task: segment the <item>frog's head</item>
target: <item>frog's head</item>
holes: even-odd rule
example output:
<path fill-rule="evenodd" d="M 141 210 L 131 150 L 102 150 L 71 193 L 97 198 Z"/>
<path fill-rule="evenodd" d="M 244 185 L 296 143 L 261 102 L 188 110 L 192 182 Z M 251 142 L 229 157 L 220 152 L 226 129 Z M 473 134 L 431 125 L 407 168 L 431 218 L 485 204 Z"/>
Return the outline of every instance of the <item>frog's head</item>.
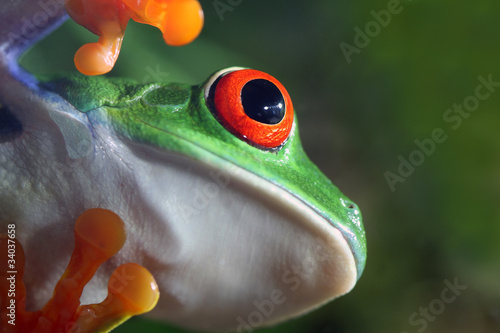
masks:
<path fill-rule="evenodd" d="M 297 122 L 290 97 L 284 87 L 272 76 L 255 70 L 231 68 L 216 73 L 200 86 L 158 83 L 142 85 L 96 78 L 80 78 L 55 82 L 49 85 L 88 117 L 95 138 L 104 138 L 105 144 L 126 164 L 136 203 L 127 212 L 108 205 L 126 220 L 141 215 L 142 221 L 130 221 L 132 230 L 141 230 L 135 241 L 144 253 L 140 263 L 150 270 L 158 281 L 162 293 L 156 314 L 180 325 L 198 329 L 232 329 L 268 325 L 306 312 L 351 290 L 361 275 L 365 264 L 366 248 L 365 236 L 358 207 L 332 184 L 307 157 L 300 143 Z"/>

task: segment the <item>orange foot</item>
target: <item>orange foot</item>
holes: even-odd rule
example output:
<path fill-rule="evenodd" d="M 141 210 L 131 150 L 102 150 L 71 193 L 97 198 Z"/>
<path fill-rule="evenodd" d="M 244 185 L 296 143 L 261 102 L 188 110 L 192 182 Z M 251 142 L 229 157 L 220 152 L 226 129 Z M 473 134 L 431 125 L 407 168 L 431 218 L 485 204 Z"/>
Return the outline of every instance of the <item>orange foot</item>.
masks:
<path fill-rule="evenodd" d="M 129 19 L 154 26 L 160 29 L 167 44 L 175 46 L 185 45 L 193 41 L 201 31 L 204 19 L 201 6 L 197 0 L 65 0 L 66 9 L 71 18 L 81 25 L 100 37 L 97 43 L 86 44 L 79 49 L 75 56 L 75 65 L 80 72 L 87 75 L 99 75 L 109 72 L 113 67 L 118 57 L 126 27 Z"/>
<path fill-rule="evenodd" d="M 75 248 L 67 268 L 56 286 L 52 297 L 40 311 L 32 312 L 25 311 L 26 291 L 22 278 L 24 270 L 24 253 L 21 245 L 15 238 L 15 225 L 9 225 L 9 234 L 0 234 L 0 305 L 2 309 L 0 319 L 0 333 L 9 333 L 92 332 L 108 332 L 132 316 L 144 313 L 153 309 L 159 298 L 158 287 L 152 275 L 142 266 L 130 263 L 119 266 L 110 277 L 108 284 L 108 297 L 100 304 L 80 305 L 79 300 L 84 287 L 90 280 L 100 265 L 119 251 L 123 245 L 126 237 L 123 221 L 113 212 L 102 209 L 91 209 L 83 213 L 78 219 L 75 225 Z"/>

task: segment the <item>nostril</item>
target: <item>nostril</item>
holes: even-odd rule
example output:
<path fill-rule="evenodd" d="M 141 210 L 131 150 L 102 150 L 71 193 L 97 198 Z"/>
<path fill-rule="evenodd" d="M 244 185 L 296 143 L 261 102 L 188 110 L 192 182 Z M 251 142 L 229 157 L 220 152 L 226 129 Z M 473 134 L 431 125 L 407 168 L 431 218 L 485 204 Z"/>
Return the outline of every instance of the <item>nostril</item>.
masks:
<path fill-rule="evenodd" d="M 347 199 L 341 199 L 341 202 L 343 206 L 349 210 L 354 211 L 355 213 L 360 210 L 359 209 L 358 205 L 351 201 Z"/>
<path fill-rule="evenodd" d="M 344 202 L 344 206 L 349 209 L 358 209 L 358 207 L 354 202 L 347 200 L 345 201 Z"/>

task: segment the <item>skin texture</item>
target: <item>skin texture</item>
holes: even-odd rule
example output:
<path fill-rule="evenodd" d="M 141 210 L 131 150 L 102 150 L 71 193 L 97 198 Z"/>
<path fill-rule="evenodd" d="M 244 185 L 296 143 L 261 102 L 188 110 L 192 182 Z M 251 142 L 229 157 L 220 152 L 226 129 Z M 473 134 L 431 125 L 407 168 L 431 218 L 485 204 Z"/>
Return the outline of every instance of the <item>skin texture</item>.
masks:
<path fill-rule="evenodd" d="M 0 232 L 9 224 L 16 224 L 17 235 L 26 252 L 25 280 L 28 296 L 27 307 L 37 309 L 49 299 L 55 284 L 64 270 L 73 247 L 73 223 L 86 209 L 101 208 L 112 210 L 124 220 L 128 236 L 122 250 L 102 266 L 83 294 L 82 303 L 94 303 L 106 296 L 106 286 L 110 273 L 123 262 L 137 263 L 149 270 L 157 281 L 161 297 L 152 315 L 183 327 L 212 331 L 241 329 L 251 313 L 264 307 L 268 314 L 260 325 L 270 325 L 304 313 L 349 291 L 360 277 L 365 264 L 366 244 L 359 209 L 334 186 L 309 160 L 301 147 L 296 119 L 286 143 L 278 150 L 259 149 L 238 138 L 219 123 L 207 106 L 205 99 L 207 82 L 195 87 L 172 83 L 139 84 L 124 80 L 89 77 L 43 78 L 43 83 L 18 68 L 16 60 L 22 49 L 38 37 L 13 39 L 4 34 L 1 38 L 0 69 L 0 101 L 3 105 L 0 144 Z M 14 2 L 1 11 L 2 18 L 12 17 L 10 30 L 18 29 L 15 18 L 33 15 L 24 8 L 30 1 Z M 56 23 L 59 17 L 55 15 L 50 21 Z"/>

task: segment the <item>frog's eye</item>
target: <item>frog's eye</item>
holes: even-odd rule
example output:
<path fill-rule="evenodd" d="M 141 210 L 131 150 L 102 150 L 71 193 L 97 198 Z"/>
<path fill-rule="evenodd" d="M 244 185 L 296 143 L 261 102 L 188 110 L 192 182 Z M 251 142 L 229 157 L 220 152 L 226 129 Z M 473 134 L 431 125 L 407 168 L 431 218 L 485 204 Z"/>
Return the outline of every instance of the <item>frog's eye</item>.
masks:
<path fill-rule="evenodd" d="M 263 72 L 251 69 L 231 68 L 217 73 L 209 80 L 205 90 L 205 96 L 208 106 L 222 125 L 233 134 L 252 145 L 260 148 L 269 149 L 277 148 L 283 145 L 291 132 L 293 121 L 293 106 L 287 91 L 280 82 L 273 77 Z"/>

